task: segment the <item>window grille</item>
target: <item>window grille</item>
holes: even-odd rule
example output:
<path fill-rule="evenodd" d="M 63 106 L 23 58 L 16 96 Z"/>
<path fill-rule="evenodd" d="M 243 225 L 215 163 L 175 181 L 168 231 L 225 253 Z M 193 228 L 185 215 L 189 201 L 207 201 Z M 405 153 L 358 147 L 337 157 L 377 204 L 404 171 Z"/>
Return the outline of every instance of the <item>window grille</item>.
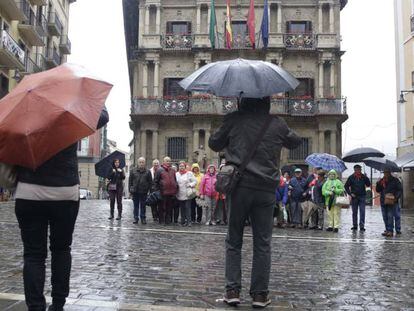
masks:
<path fill-rule="evenodd" d="M 167 141 L 167 155 L 171 158 L 173 162 L 176 162 L 182 160 L 186 160 L 187 158 L 187 138 L 181 137 L 169 137 Z"/>
<path fill-rule="evenodd" d="M 289 151 L 289 160 L 305 160 L 308 155 L 310 154 L 311 148 L 311 142 L 310 138 L 301 138 L 302 141 L 300 145 L 295 149 Z"/>

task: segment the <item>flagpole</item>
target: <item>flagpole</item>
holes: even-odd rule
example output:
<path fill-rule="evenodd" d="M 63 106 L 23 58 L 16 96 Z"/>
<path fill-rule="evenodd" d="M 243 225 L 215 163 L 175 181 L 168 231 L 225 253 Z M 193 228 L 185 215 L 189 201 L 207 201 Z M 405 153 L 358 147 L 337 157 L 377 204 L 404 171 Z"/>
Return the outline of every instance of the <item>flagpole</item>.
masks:
<path fill-rule="evenodd" d="M 220 41 L 218 33 L 217 18 L 215 18 L 215 29 L 217 41 L 217 48 L 220 49 Z M 214 7 L 215 9 L 215 6 Z"/>

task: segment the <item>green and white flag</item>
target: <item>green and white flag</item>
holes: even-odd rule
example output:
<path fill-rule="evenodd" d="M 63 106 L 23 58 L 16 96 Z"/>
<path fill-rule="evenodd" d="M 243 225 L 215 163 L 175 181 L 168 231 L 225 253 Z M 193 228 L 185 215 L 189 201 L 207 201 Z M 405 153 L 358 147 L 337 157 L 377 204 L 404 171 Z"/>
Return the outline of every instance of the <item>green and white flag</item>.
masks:
<path fill-rule="evenodd" d="M 215 0 L 211 0 L 210 12 L 210 22 L 209 37 L 211 45 L 211 46 L 214 50 L 215 46 L 215 31 L 216 23 L 215 4 Z"/>

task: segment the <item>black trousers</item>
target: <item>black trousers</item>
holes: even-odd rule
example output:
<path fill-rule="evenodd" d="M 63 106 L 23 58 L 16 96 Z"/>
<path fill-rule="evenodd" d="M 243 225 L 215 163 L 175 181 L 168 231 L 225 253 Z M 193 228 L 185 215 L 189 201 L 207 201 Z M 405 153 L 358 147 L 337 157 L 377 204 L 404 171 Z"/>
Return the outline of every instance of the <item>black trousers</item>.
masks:
<path fill-rule="evenodd" d="M 196 204 L 196 200 L 195 198 L 191 200 L 191 218 L 192 222 L 201 222 L 202 218 L 202 207 Z"/>
<path fill-rule="evenodd" d="M 47 241 L 48 227 L 50 226 L 51 275 L 52 293 L 51 293 L 54 304 L 63 306 L 69 293 L 69 283 L 71 267 L 71 251 L 72 237 L 79 208 L 79 201 L 35 201 L 16 199 L 15 211 L 21 232 L 24 251 L 24 263 L 23 274 L 26 303 L 28 307 L 29 311 L 40 310 L 45 310 L 46 306 L 45 298 L 43 293 L 45 280 L 45 263 L 47 255 Z"/>

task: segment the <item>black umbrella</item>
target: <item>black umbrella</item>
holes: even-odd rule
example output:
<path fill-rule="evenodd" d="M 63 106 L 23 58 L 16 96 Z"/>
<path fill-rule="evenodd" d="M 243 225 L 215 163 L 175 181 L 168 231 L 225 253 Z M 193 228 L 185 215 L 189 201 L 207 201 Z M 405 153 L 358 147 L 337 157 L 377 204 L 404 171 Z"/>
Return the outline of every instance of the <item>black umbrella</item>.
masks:
<path fill-rule="evenodd" d="M 383 171 L 387 169 L 391 170 L 391 172 L 400 172 L 401 170 L 399 166 L 394 162 L 390 160 L 384 158 L 372 157 L 371 157 L 364 160 L 363 161 L 366 165 L 379 171 Z"/>
<path fill-rule="evenodd" d="M 385 154 L 378 150 L 373 148 L 367 147 L 360 147 L 362 148 L 357 148 L 350 151 L 345 154 L 342 158 L 343 161 L 346 162 L 356 163 L 361 162 L 365 159 L 369 157 L 375 157 L 382 158 L 386 155 Z"/>
<path fill-rule="evenodd" d="M 115 151 L 104 158 L 100 161 L 95 164 L 95 173 L 96 175 L 104 178 L 108 178 L 113 168 L 113 164 L 114 160 L 118 159 L 120 162 L 120 166 L 118 167 L 122 168 L 125 167 L 125 154 L 121 152 L 117 151 Z"/>

